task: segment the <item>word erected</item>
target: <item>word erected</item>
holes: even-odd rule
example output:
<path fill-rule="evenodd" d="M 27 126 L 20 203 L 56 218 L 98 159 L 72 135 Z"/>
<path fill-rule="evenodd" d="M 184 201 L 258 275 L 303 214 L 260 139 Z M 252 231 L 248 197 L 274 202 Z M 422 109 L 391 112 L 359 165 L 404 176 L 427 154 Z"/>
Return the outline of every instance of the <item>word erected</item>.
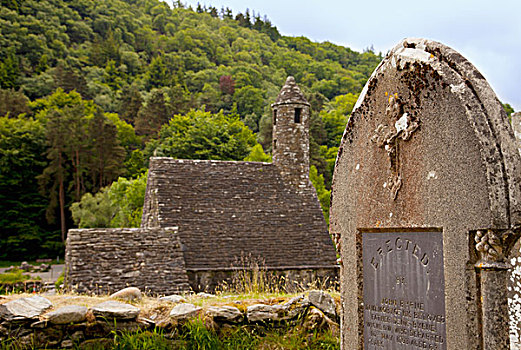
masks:
<path fill-rule="evenodd" d="M 382 258 L 386 255 L 392 252 L 406 251 L 412 255 L 415 258 L 420 261 L 423 266 L 427 266 L 429 262 L 428 254 L 421 249 L 419 245 L 410 240 L 405 238 L 397 237 L 396 239 L 390 240 L 386 240 L 384 246 L 376 248 L 377 256 L 373 256 L 371 260 L 371 266 L 376 270 L 381 264 Z"/>

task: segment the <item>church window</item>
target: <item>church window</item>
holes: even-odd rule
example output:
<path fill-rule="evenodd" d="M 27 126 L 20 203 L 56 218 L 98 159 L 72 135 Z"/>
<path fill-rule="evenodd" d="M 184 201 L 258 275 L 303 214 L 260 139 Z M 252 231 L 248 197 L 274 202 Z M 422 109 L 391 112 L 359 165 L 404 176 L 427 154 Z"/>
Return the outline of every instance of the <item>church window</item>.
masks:
<path fill-rule="evenodd" d="M 301 114 L 302 108 L 295 108 L 295 112 L 294 119 L 295 123 L 300 123 L 301 121 Z"/>

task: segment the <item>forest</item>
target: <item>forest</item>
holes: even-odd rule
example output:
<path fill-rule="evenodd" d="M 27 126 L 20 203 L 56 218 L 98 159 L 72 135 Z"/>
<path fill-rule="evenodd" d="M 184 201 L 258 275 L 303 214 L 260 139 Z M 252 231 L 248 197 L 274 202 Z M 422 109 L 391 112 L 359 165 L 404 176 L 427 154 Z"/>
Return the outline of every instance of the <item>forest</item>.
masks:
<path fill-rule="evenodd" d="M 0 212 L 0 260 L 28 260 L 37 258 L 62 256 L 67 229 L 77 227 L 134 227 L 140 224 L 148 158 L 153 155 L 192 159 L 271 161 L 271 106 L 288 75 L 293 75 L 312 106 L 310 152 L 312 166 L 310 173 L 327 219 L 332 172 L 339 143 L 349 115 L 363 86 L 383 56 L 367 49 L 362 53 L 329 42 L 317 43 L 303 37 L 283 37 L 267 17 L 249 10 L 234 14 L 229 8 L 201 7 L 191 8 L 178 1 L 172 6 L 158 0 L 0 0 Z"/>

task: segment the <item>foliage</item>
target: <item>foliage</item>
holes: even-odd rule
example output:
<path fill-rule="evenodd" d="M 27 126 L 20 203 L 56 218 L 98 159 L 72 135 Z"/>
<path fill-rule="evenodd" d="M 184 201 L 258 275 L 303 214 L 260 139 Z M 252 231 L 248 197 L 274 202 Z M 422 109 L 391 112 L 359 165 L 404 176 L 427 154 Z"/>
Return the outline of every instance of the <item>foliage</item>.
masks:
<path fill-rule="evenodd" d="M 27 115 L 31 112 L 27 105 L 29 100 L 21 91 L 17 91 L 13 89 L 3 90 L 5 89 L 0 89 L 0 116 L 18 117 L 21 114 Z"/>
<path fill-rule="evenodd" d="M 382 57 L 369 52 L 359 53 L 331 43 L 315 43 L 304 37 L 295 38 L 282 36 L 269 20 L 257 13 L 234 13 L 229 9 L 218 10 L 213 7 L 187 8 L 177 0 L 172 7 L 158 0 L 110 0 L 94 3 L 83 0 L 3 0 L 0 10 L 0 90 L 0 114 L 16 121 L 1 120 L 0 161 L 0 206 L 5 214 L 0 224 L 0 257 L 55 255 L 60 250 L 67 230 L 73 224 L 69 207 L 74 202 L 79 202 L 85 193 L 94 193 L 88 199 L 94 207 L 104 203 L 103 194 L 95 194 L 121 176 L 132 178 L 144 173 L 151 154 L 188 158 L 267 161 L 269 157 L 256 145 L 254 133 L 266 152 L 271 148 L 271 127 L 270 107 L 287 76 L 293 75 L 310 101 L 315 116 L 311 138 L 311 162 L 325 178 L 326 188 L 330 186 L 330 149 L 338 146 L 338 139 L 345 120 L 346 103 L 333 100 L 337 95 L 355 96 Z M 140 215 L 127 207 L 122 215 L 112 213 L 111 225 L 136 224 Z M 334 109 L 342 110 L 339 115 L 330 116 Z M 329 108 L 326 114 L 319 113 L 323 106 Z M 88 225 L 102 225 L 99 220 Z"/>
<path fill-rule="evenodd" d="M 323 175 L 319 175 L 317 170 L 315 166 L 310 166 L 310 180 L 315 188 L 323 213 L 325 219 L 329 225 L 329 212 L 330 204 L 331 190 L 327 190 L 324 184 L 324 179 Z"/>
<path fill-rule="evenodd" d="M 47 224 L 44 213 L 48 203 L 47 199 L 39 193 L 36 178 L 43 170 L 47 163 L 45 158 L 41 153 L 45 146 L 45 131 L 41 123 L 36 120 L 22 117 L 12 118 L 0 117 L 0 210 L 2 214 L 0 218 L 0 259 L 18 260 L 22 257 L 27 260 L 38 257 L 51 256 L 56 256 L 57 250 L 62 248 L 61 244 L 56 242 L 56 230 Z"/>
<path fill-rule="evenodd" d="M 14 284 L 16 283 L 25 281 L 30 279 L 30 275 L 24 275 L 22 270 L 16 269 L 10 272 L 0 274 L 0 284 Z"/>
<path fill-rule="evenodd" d="M 135 179 L 128 179 L 121 177 L 110 186 L 104 188 L 99 192 L 94 195 L 87 193 L 82 197 L 80 202 L 73 203 L 71 206 L 72 217 L 76 225 L 81 228 L 114 227 L 140 227 L 146 187 L 147 171 Z"/>
<path fill-rule="evenodd" d="M 61 288 L 64 283 L 65 276 L 65 272 L 62 272 L 57 279 L 55 283 L 55 287 L 58 291 Z"/>
<path fill-rule="evenodd" d="M 265 162 L 270 162 L 272 161 L 271 156 L 264 153 L 262 146 L 260 144 L 256 144 L 251 150 L 250 154 L 246 157 L 245 156 L 244 161 Z"/>
<path fill-rule="evenodd" d="M 114 336 L 113 345 L 112 349 L 121 349 L 119 350 L 128 349 L 157 350 L 163 350 L 178 349 L 181 342 L 178 340 L 173 340 L 169 339 L 160 331 L 155 330 L 153 331 L 146 331 L 124 332 L 123 333 L 113 332 Z"/>
<path fill-rule="evenodd" d="M 509 104 L 507 103 L 503 103 L 502 105 L 504 109 L 507 114 L 507 116 L 509 116 L 510 117 L 513 112 L 514 114 L 514 110 L 513 107 Z"/>
<path fill-rule="evenodd" d="M 110 223 L 110 227 L 140 227 L 144 202 L 148 172 L 146 172 L 134 179 L 127 179 L 121 177 L 110 186 L 109 195 L 112 205 L 116 206 L 117 208 L 113 217 Z"/>
<path fill-rule="evenodd" d="M 359 96 L 348 93 L 349 94 L 336 96 L 333 100 L 325 105 L 323 110 L 319 112 L 324 124 L 324 128 L 327 134 L 327 147 L 338 147 L 340 143 L 348 118 L 358 97 Z"/>
<path fill-rule="evenodd" d="M 48 163 L 42 174 L 38 176 L 42 193 L 48 196 L 49 200 L 46 215 L 49 222 L 53 222 L 58 209 L 59 213 L 62 243 L 65 239 L 68 216 L 66 212 L 70 196 L 78 201 L 82 194 L 89 190 L 97 190 L 110 183 L 120 172 L 120 168 L 125 156 L 124 150 L 119 144 L 117 129 L 113 122 L 104 115 L 100 108 L 96 107 L 92 102 L 83 100 L 79 94 L 75 92 L 65 93 L 60 87 L 55 93 L 43 99 L 39 99 L 30 104 L 37 118 L 44 125 L 47 143 L 46 155 L 48 159 Z"/>
<path fill-rule="evenodd" d="M 163 126 L 159 135 L 159 140 L 149 143 L 147 149 L 148 155 L 153 153 L 157 156 L 164 156 L 182 159 L 205 159 L 228 160 L 242 160 L 249 155 L 251 149 L 256 143 L 254 134 L 235 115 L 225 115 L 221 112 L 215 114 L 198 110 L 192 110 L 185 115 L 174 115 L 167 125 Z"/>
<path fill-rule="evenodd" d="M 104 188 L 94 195 L 87 193 L 83 195 L 80 202 L 76 202 L 71 205 L 71 209 L 72 217 L 76 225 L 80 228 L 97 228 L 110 227 L 110 223 L 116 210 L 113 205 L 109 197 L 108 188 Z"/>
<path fill-rule="evenodd" d="M 160 330 L 147 331 L 143 330 L 133 331 L 112 332 L 113 339 L 111 343 L 112 349 L 138 349 L 149 350 L 153 349 L 208 350 L 234 349 L 238 350 L 271 349 L 314 349 L 333 350 L 340 349 L 339 338 L 333 335 L 329 329 L 309 331 L 291 324 L 282 324 L 277 327 L 265 327 L 261 325 L 239 325 L 217 329 L 211 326 L 205 319 L 196 318 L 184 323 L 179 328 L 179 334 L 171 335 L 165 334 Z M 101 340 L 97 343 L 92 341 L 87 348 L 92 349 L 104 349 L 108 344 Z"/>

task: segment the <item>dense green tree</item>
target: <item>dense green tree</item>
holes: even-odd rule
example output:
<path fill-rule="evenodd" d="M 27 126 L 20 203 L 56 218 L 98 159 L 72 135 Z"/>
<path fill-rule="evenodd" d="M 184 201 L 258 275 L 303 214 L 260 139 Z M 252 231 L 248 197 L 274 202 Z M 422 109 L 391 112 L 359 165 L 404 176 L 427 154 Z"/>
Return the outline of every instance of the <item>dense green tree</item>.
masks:
<path fill-rule="evenodd" d="M 74 222 L 79 228 L 103 228 L 110 227 L 111 220 L 114 216 L 117 209 L 115 207 L 110 200 L 108 189 L 107 187 L 102 189 L 94 195 L 87 193 L 83 195 L 80 202 L 76 202 L 71 205 L 71 211 Z"/>
<path fill-rule="evenodd" d="M 44 99 L 36 100 L 30 104 L 39 121 L 44 125 L 46 137 L 46 154 L 49 162 L 39 177 L 42 191 L 49 199 L 47 210 L 47 218 L 52 223 L 58 211 L 62 241 L 64 241 L 69 219 L 68 209 L 71 199 L 79 200 L 86 191 L 96 191 L 102 187 L 109 184 L 120 174 L 125 155 L 125 150 L 120 144 L 120 140 L 126 140 L 130 147 L 140 141 L 134 134 L 131 126 L 120 120 L 114 115 L 110 115 L 115 124 L 98 108 L 92 102 L 83 100 L 79 94 L 75 92 L 66 93 L 59 88 L 55 93 Z"/>
<path fill-rule="evenodd" d="M 98 109 L 88 123 L 88 129 L 87 134 L 91 143 L 90 149 L 89 170 L 91 176 L 94 192 L 109 184 L 122 173 L 122 165 L 125 158 L 125 151 L 118 139 L 118 131 L 116 126 L 104 116 L 102 111 Z"/>
<path fill-rule="evenodd" d="M 357 95 L 349 93 L 350 94 L 336 96 L 332 102 L 326 104 L 324 109 L 320 113 L 325 130 L 327 134 L 327 147 L 338 147 L 339 145 L 349 116 L 357 99 Z"/>
<path fill-rule="evenodd" d="M 256 144 L 254 134 L 241 122 L 237 116 L 225 115 L 221 112 L 216 114 L 199 110 L 192 110 L 185 115 L 175 115 L 161 130 L 158 141 L 149 143 L 147 152 L 159 156 L 166 156 L 183 159 L 206 159 L 229 160 L 242 160 L 249 155 L 252 147 Z"/>
<path fill-rule="evenodd" d="M 67 229 L 66 222 L 66 182 L 69 175 L 67 167 L 67 159 L 68 137 L 70 134 L 68 129 L 70 116 L 67 109 L 60 111 L 52 109 L 47 115 L 48 119 L 46 123 L 46 135 L 48 147 L 46 154 L 49 162 L 47 166 L 39 177 L 43 193 L 49 195 L 49 204 L 46 212 L 46 216 L 49 222 L 55 221 L 55 212 L 57 206 L 59 209 L 59 214 L 61 237 L 62 242 L 65 242 L 65 237 Z"/>
<path fill-rule="evenodd" d="M 46 165 L 46 157 L 40 153 L 46 144 L 45 131 L 41 123 L 33 119 L 21 117 L 0 117 L 0 210 L 2 214 L 0 218 L 0 260 L 34 259 L 38 257 L 53 256 L 60 253 L 60 249 L 64 247 L 59 244 L 59 232 L 57 238 L 53 228 L 48 225 L 45 219 L 45 211 L 48 204 L 47 199 L 39 193 L 36 177 L 41 173 Z"/>
<path fill-rule="evenodd" d="M 315 188 L 323 213 L 325 219 L 329 225 L 329 213 L 330 205 L 331 191 L 327 189 L 324 184 L 324 179 L 323 175 L 319 174 L 315 166 L 310 166 L 310 180 Z"/>
<path fill-rule="evenodd" d="M 257 131 L 258 127 L 258 123 L 261 117 L 264 105 L 264 95 L 262 90 L 248 85 L 236 90 L 234 96 L 234 100 L 237 105 L 237 110 L 239 114 L 244 120 L 249 114 L 251 120 L 249 124 L 253 131 Z"/>
<path fill-rule="evenodd" d="M 163 61 L 162 55 L 160 55 L 154 58 L 153 58 L 147 70 L 147 83 L 150 88 L 159 88 L 164 86 L 168 86 L 171 83 L 172 79 L 171 73 L 168 69 L 166 65 Z"/>
<path fill-rule="evenodd" d="M 144 136 L 146 140 L 156 136 L 163 124 L 167 123 L 171 116 L 171 112 L 168 103 L 168 96 L 165 89 L 153 89 L 146 100 L 144 105 L 139 112 L 135 124 L 136 134 Z"/>
<path fill-rule="evenodd" d="M 245 156 L 244 161 L 267 162 L 271 162 L 272 160 L 271 156 L 266 154 L 260 144 L 256 144 L 251 150 L 250 154 L 246 157 Z"/>
<path fill-rule="evenodd" d="M 121 177 L 110 186 L 102 189 L 94 195 L 87 193 L 82 197 L 81 201 L 72 204 L 71 209 L 74 221 L 80 228 L 109 227 L 140 227 L 146 187 L 147 172 L 134 179 L 128 179 Z"/>
<path fill-rule="evenodd" d="M 17 91 L 13 89 L 0 89 L 0 116 L 16 117 L 21 114 L 29 115 L 31 111 L 28 106 L 29 100 L 20 90 Z"/>
<path fill-rule="evenodd" d="M 130 86 L 125 88 L 122 92 L 120 99 L 118 111 L 120 118 L 134 126 L 135 120 L 143 104 L 143 98 L 140 91 L 134 84 Z"/>
<path fill-rule="evenodd" d="M 55 68 L 50 70 L 54 79 L 54 86 L 62 88 L 66 92 L 70 92 L 74 90 L 78 92 L 84 99 L 89 98 L 89 94 L 88 90 L 87 83 L 82 73 L 79 69 L 75 69 L 65 62 L 61 60 Z"/>
<path fill-rule="evenodd" d="M 18 87 L 18 81 L 19 71 L 18 62 L 14 54 L 10 51 L 9 55 L 0 61 L 0 88 L 5 89 L 10 89 Z"/>

